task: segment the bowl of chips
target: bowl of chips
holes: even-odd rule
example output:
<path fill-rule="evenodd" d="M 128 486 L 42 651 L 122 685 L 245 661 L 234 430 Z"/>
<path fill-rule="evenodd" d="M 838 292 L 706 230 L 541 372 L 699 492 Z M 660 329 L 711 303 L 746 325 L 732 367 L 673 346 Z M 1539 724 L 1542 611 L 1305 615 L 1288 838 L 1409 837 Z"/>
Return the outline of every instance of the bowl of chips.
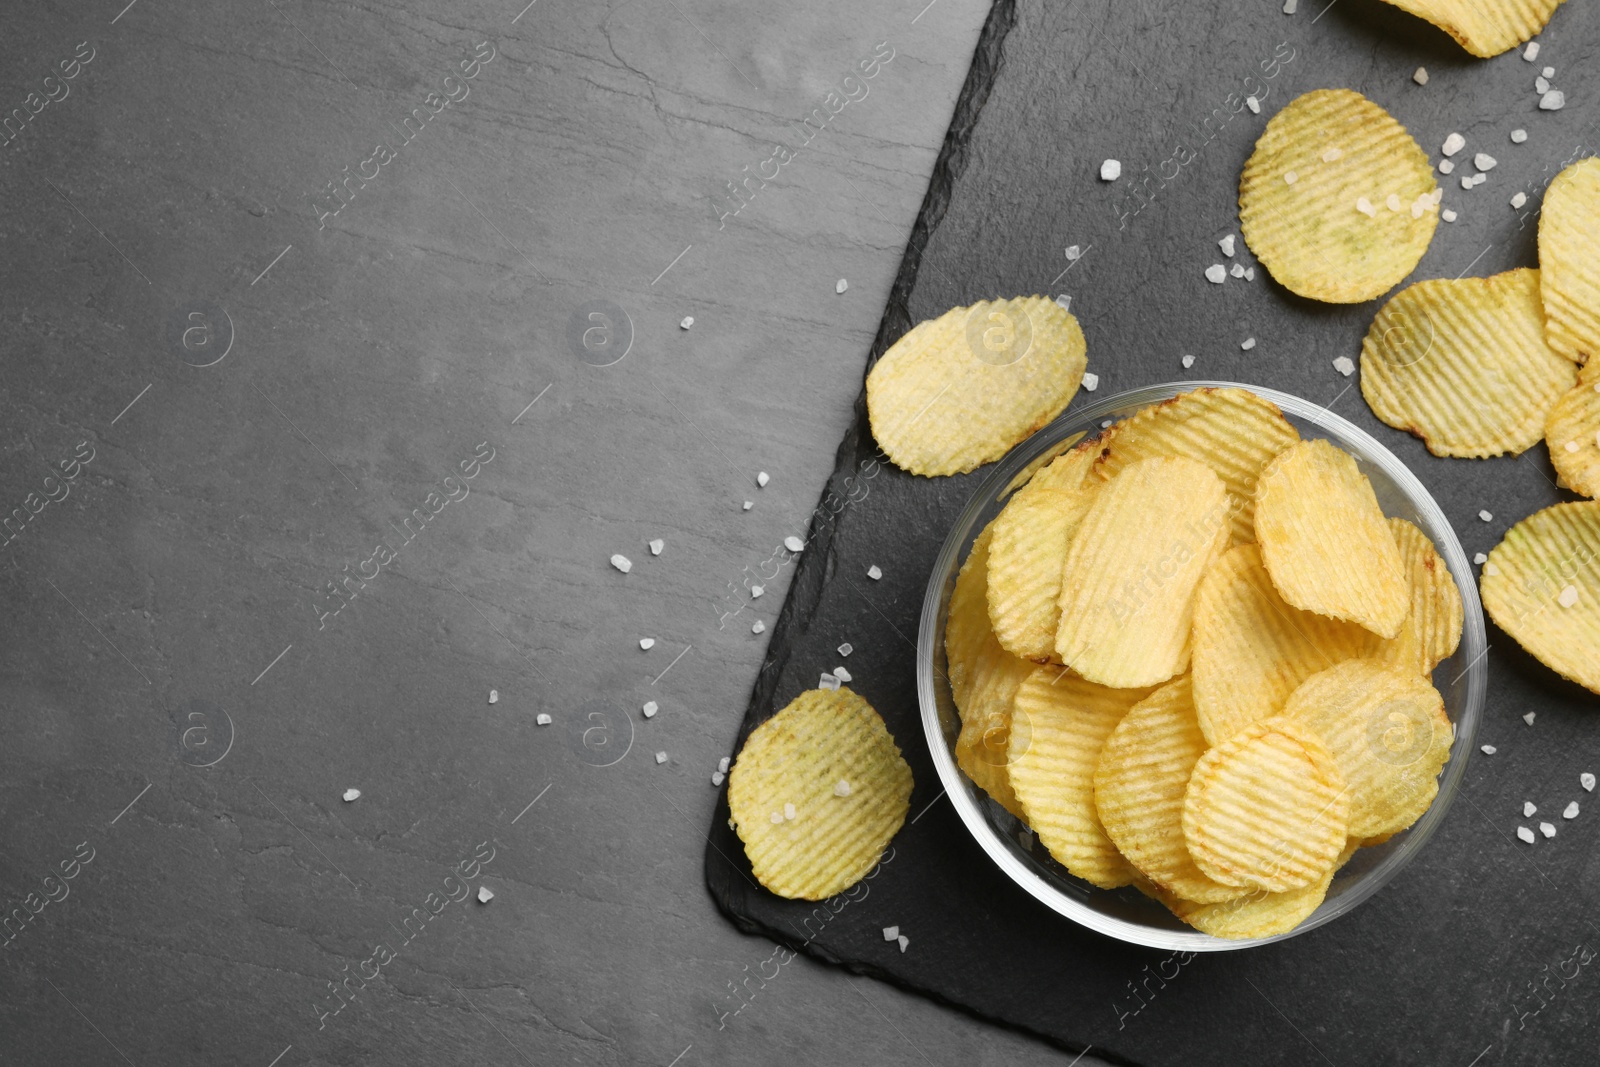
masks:
<path fill-rule="evenodd" d="M 1235 383 L 1191 380 L 1129 391 L 1059 417 L 997 462 L 950 530 L 930 576 L 920 621 L 917 683 L 924 730 L 941 782 L 968 831 L 1011 880 L 1061 914 L 1111 938 L 1162 950 L 1215 951 L 1267 944 L 1314 928 L 1356 907 L 1400 873 L 1440 824 L 1463 776 L 1486 696 L 1485 626 L 1473 570 L 1447 518 L 1416 476 L 1373 437 L 1325 408 L 1281 391 Z"/>

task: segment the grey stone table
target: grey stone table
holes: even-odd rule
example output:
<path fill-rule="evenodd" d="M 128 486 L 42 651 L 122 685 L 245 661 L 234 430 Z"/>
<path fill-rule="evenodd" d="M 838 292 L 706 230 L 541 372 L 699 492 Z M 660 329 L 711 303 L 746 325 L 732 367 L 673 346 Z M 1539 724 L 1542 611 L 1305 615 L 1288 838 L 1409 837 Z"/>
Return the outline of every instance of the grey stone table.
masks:
<path fill-rule="evenodd" d="M 0 646 L 0 888 L 7 918 L 0 972 L 0 1063 L 30 1064 L 727 1063 L 1066 1063 L 1055 1051 L 886 987 L 798 960 L 777 967 L 770 944 L 738 934 L 716 914 L 700 878 L 713 770 L 730 745 L 766 641 L 750 627 L 782 604 L 787 573 L 733 623 L 723 618 L 744 573 L 806 527 L 987 9 L 975 0 L 748 6 L 717 0 L 366 2 L 12 1 L 0 17 L 0 235 L 5 253 L 0 392 L 3 635 Z M 732 982 L 779 969 L 736 1019 L 722 1016 Z"/>

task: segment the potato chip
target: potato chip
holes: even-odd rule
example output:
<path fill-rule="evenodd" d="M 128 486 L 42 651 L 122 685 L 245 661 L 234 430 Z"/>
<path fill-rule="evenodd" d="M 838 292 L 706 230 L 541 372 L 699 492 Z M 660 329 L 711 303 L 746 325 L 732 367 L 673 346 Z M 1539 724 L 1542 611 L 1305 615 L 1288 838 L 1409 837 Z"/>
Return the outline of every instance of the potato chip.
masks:
<path fill-rule="evenodd" d="M 1387 0 L 1393 5 L 1425 20 L 1445 31 L 1470 53 L 1481 58 L 1488 58 L 1502 53 L 1529 39 L 1540 32 L 1562 0 Z"/>
<path fill-rule="evenodd" d="M 958 704 L 962 725 L 954 750 L 958 767 L 1011 814 L 1021 817 L 1021 811 L 1009 780 L 1007 749 L 1011 726 L 1012 702 L 1018 688 L 1037 665 L 1007 653 L 990 633 L 973 667 L 970 686 L 964 703 Z"/>
<path fill-rule="evenodd" d="M 1188 666 L 1194 593 L 1203 571 L 1228 537 L 1228 494 L 1218 475 L 1199 461 L 1177 457 L 1153 457 L 1130 465 L 1099 490 L 1072 540 L 1063 572 L 1060 627 L 1055 646 L 1062 661 L 1089 680 L 1120 688 L 1154 685 L 1182 673 Z"/>
<path fill-rule="evenodd" d="M 1182 816 L 1184 837 L 1198 869 L 1216 882 L 1281 893 L 1311 885 L 1328 873 L 1346 843 L 1350 796 L 1333 757 L 1316 736 L 1297 721 L 1281 715 L 1257 721 L 1201 756 L 1188 785 Z"/>
<path fill-rule="evenodd" d="M 948 606 L 945 629 L 946 668 L 954 702 L 959 710 L 966 702 L 966 695 L 970 691 L 973 669 L 986 643 L 992 635 L 987 606 L 987 561 L 993 530 L 993 522 L 976 537 L 958 574 Z"/>
<path fill-rule="evenodd" d="M 728 776 L 728 799 L 734 823 L 758 881 L 780 897 L 823 900 L 858 882 L 876 863 L 906 817 L 913 785 L 911 772 L 879 714 L 850 688 L 806 691 L 749 734 Z M 841 779 L 851 783 L 848 796 L 838 796 L 834 788 Z"/>
<path fill-rule="evenodd" d="M 1576 381 L 1576 367 L 1547 344 L 1538 270 L 1518 269 L 1484 278 L 1430 279 L 1405 288 L 1379 311 L 1363 342 L 1360 381 L 1363 395 L 1374 414 L 1385 423 L 1421 438 L 1434 455 L 1477 458 L 1524 451 L 1543 436 L 1547 412 Z"/>
<path fill-rule="evenodd" d="M 1518 522 L 1489 554 L 1479 580 L 1484 604 L 1492 619 L 1530 653 L 1559 674 L 1600 694 L 1600 500 L 1550 506 Z"/>
<path fill-rule="evenodd" d="M 1046 468 L 1054 464 L 1056 460 L 1073 451 L 1086 435 L 1086 431 L 1080 431 L 1057 442 L 1016 474 L 1008 485 L 999 495 L 1002 499 L 1029 484 Z M 1063 487 L 1073 488 L 1077 486 L 1072 485 Z"/>
<path fill-rule="evenodd" d="M 1078 443 L 1069 451 L 1061 454 L 1037 472 L 1030 483 L 1030 488 L 1044 488 L 1077 489 L 1083 487 L 1092 468 L 1116 433 L 1116 425 L 1102 431 L 1097 437 Z"/>
<path fill-rule="evenodd" d="M 1309 91 L 1290 102 L 1268 122 L 1241 174 L 1239 201 L 1241 229 L 1247 245 L 1278 282 L 1300 296 L 1336 303 L 1359 303 L 1383 294 L 1410 273 L 1426 251 L 1436 226 L 1439 194 L 1427 156 L 1402 126 L 1382 108 L 1354 91 L 1340 89 Z"/>
<path fill-rule="evenodd" d="M 1385 638 L 1395 638 L 1410 607 L 1409 582 L 1398 547 L 1369 482 L 1349 454 L 1321 439 L 1295 444 L 1278 456 L 1257 481 L 1255 526 L 1264 564 L 1282 598 L 1295 607 L 1354 622 Z"/>
<path fill-rule="evenodd" d="M 1291 931 L 1312 914 L 1324 900 L 1334 872 L 1330 871 L 1309 885 L 1283 893 L 1271 893 L 1255 889 L 1240 897 L 1220 903 L 1202 904 L 1184 900 L 1176 901 L 1173 910 L 1178 917 L 1201 932 L 1217 937 L 1237 940 L 1268 937 Z"/>
<path fill-rule="evenodd" d="M 1208 744 L 1219 744 L 1254 721 L 1279 713 L 1291 693 L 1306 678 L 1341 661 L 1364 654 L 1381 639 L 1358 625 L 1293 607 L 1281 599 L 1262 561 L 1259 545 L 1245 544 L 1228 549 L 1212 566 L 1200 584 L 1195 607 L 1192 663 L 1194 700 L 1199 726 Z"/>
<path fill-rule="evenodd" d="M 1399 517 L 1388 520 L 1410 577 L 1411 605 L 1399 633 L 1393 640 L 1378 640 L 1371 654 L 1386 663 L 1426 678 L 1441 661 L 1454 653 L 1459 643 L 1463 622 L 1463 607 L 1459 590 L 1445 562 L 1427 536 L 1413 524 Z"/>
<path fill-rule="evenodd" d="M 1100 824 L 1115 847 L 1141 874 L 1168 892 L 1189 901 L 1208 903 L 1232 900 L 1249 890 L 1212 881 L 1195 866 L 1183 837 L 1182 816 L 1189 779 L 1207 746 L 1196 719 L 1188 675 L 1171 681 L 1132 707 L 1116 726 L 1100 751 L 1093 783 L 1093 798 Z"/>
<path fill-rule="evenodd" d="M 1551 181 L 1544 194 L 1538 233 L 1539 258 L 1546 337 L 1552 349 L 1577 362 L 1586 364 L 1600 352 L 1600 251 L 1593 238 L 1600 229 L 1600 159 L 1588 158 L 1568 166 Z"/>
<path fill-rule="evenodd" d="M 1255 482 L 1262 469 L 1275 456 L 1301 438 L 1275 404 L 1245 389 L 1206 387 L 1178 395 L 1162 403 L 1148 406 L 1114 426 L 1116 432 L 1095 464 L 1094 473 L 1102 479 L 1110 479 L 1133 462 L 1155 456 L 1183 456 L 1206 463 L 1220 476 L 1229 492 L 1234 542 L 1253 541 L 1253 502 Z"/>
<path fill-rule="evenodd" d="M 1564 486 L 1590 498 L 1600 496 L 1600 359 L 1593 359 L 1579 371 L 1578 384 L 1558 399 L 1547 414 L 1544 431 L 1551 460 Z"/>
<path fill-rule="evenodd" d="M 1012 654 L 1041 663 L 1050 661 L 1055 655 L 1055 639 L 1060 617 L 1059 600 L 1063 569 L 1072 535 L 1094 499 L 1094 489 L 1061 489 L 1039 484 L 1016 494 L 996 519 L 989 554 L 987 596 L 991 626 L 1001 645 Z"/>
<path fill-rule="evenodd" d="M 1347 831 L 1352 838 L 1367 838 L 1393 833 L 1410 826 L 1425 812 L 1437 793 L 1439 773 L 1448 757 L 1454 734 L 1439 692 L 1421 676 L 1372 658 L 1349 660 L 1310 677 L 1287 700 L 1282 715 L 1301 723 L 1319 738 L 1333 757 L 1350 795 Z"/>
<path fill-rule="evenodd" d="M 919 325 L 884 352 L 867 376 L 867 403 L 870 425 L 877 442 L 898 466 L 917 475 L 946 475 L 966 472 L 999 458 L 1062 411 L 1078 388 L 1086 365 L 1084 337 L 1074 316 L 1046 297 L 1034 296 L 951 309 L 939 318 Z"/>
<path fill-rule="evenodd" d="M 1096 767 L 1105 740 L 1129 709 L 1143 697 L 1148 690 L 1114 689 L 1089 682 L 1058 666 L 1037 667 L 1017 691 L 1012 712 L 1009 774 L 1026 821 L 1053 857 L 1074 875 L 1104 889 L 1131 884 L 1135 872 L 1107 836 L 1096 811 L 1094 784 Z"/>

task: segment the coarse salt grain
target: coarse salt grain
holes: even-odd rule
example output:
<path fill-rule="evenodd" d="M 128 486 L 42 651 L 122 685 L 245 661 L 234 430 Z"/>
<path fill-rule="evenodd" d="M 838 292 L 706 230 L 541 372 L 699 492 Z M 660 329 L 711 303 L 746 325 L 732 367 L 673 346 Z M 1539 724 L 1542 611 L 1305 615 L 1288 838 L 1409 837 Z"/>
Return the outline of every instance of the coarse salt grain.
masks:
<path fill-rule="evenodd" d="M 819 680 L 818 689 L 838 690 L 840 683 L 837 677 L 830 673 L 825 672 L 820 675 Z"/>
<path fill-rule="evenodd" d="M 1254 96 L 1248 96 L 1245 103 L 1254 114 L 1260 114 L 1260 104 L 1258 99 Z"/>
<path fill-rule="evenodd" d="M 764 632 L 766 628 L 766 625 L 763 620 L 756 620 L 752 625 L 752 633 L 758 634 Z"/>
<path fill-rule="evenodd" d="M 1480 552 L 1475 554 L 1473 561 L 1476 564 L 1481 565 L 1488 562 L 1488 558 L 1486 554 Z"/>
<path fill-rule="evenodd" d="M 499 695 L 497 689 L 490 689 L 488 696 L 488 703 L 492 705 L 497 703 L 499 699 Z"/>
<path fill-rule="evenodd" d="M 791 535 L 785 538 L 784 543 L 784 547 L 791 552 L 799 552 L 803 550 L 805 546 L 803 541 L 799 538 Z"/>
<path fill-rule="evenodd" d="M 1453 223 L 1457 218 L 1457 213 L 1452 209 L 1444 209 L 1441 213 L 1441 218 L 1448 223 Z"/>
<path fill-rule="evenodd" d="M 836 294 L 842 294 L 848 290 L 848 283 L 846 279 L 841 278 L 836 281 Z"/>
<path fill-rule="evenodd" d="M 853 651 L 853 647 L 848 641 L 838 646 L 837 651 L 842 656 L 849 656 Z"/>
<path fill-rule="evenodd" d="M 783 818 L 782 812 L 778 811 L 775 811 L 770 814 L 770 822 L 774 824 L 780 824 L 784 821 Z"/>
<path fill-rule="evenodd" d="M 643 650 L 649 650 L 655 645 L 655 639 L 646 637 L 639 640 L 639 647 Z"/>
<path fill-rule="evenodd" d="M 664 549 L 665 540 L 657 538 L 650 541 L 648 545 L 652 555 L 659 556 Z"/>
<path fill-rule="evenodd" d="M 720 771 L 712 773 L 711 780 L 713 786 L 720 787 L 723 783 L 725 779 L 725 773 Z"/>
<path fill-rule="evenodd" d="M 1485 574 L 1492 577 L 1497 576 L 1501 573 L 1497 565 L 1492 561 L 1485 564 L 1484 571 Z"/>
<path fill-rule="evenodd" d="M 833 787 L 833 795 L 837 797 L 848 797 L 851 792 L 851 787 L 849 781 L 841 778 Z"/>
<path fill-rule="evenodd" d="M 1426 85 L 1429 79 L 1428 73 L 1425 67 L 1419 66 L 1413 74 L 1413 79 L 1419 86 Z"/>
<path fill-rule="evenodd" d="M 1330 163 L 1335 162 L 1342 157 L 1342 149 L 1336 146 L 1327 148 L 1321 155 L 1322 162 Z"/>
<path fill-rule="evenodd" d="M 1554 66 L 1545 66 L 1541 72 L 1545 78 L 1553 78 L 1556 72 Z"/>
<path fill-rule="evenodd" d="M 758 487 L 764 488 L 770 481 L 770 477 L 768 473 L 764 471 L 760 471 L 757 475 L 756 480 Z"/>
<path fill-rule="evenodd" d="M 1528 199 L 1524 193 L 1519 191 L 1510 198 L 1510 203 L 1513 208 L 1522 208 Z"/>
<path fill-rule="evenodd" d="M 792 820 L 796 818 L 796 809 L 794 803 L 786 803 L 784 806 L 784 816 L 786 820 Z"/>
<path fill-rule="evenodd" d="M 1562 814 L 1565 819 L 1571 819 L 1576 818 L 1580 811 L 1578 802 L 1572 800 L 1565 808 Z"/>
<path fill-rule="evenodd" d="M 1247 281 L 1253 281 L 1255 276 L 1255 271 L 1253 267 L 1247 267 L 1245 273 L 1245 277 Z"/>
<path fill-rule="evenodd" d="M 1539 829 L 1542 835 L 1547 839 L 1552 838 L 1556 835 L 1556 827 L 1552 824 L 1548 822 L 1540 822 Z"/>
<path fill-rule="evenodd" d="M 495 894 L 486 886 L 480 886 L 477 895 L 477 899 L 482 904 L 486 904 L 494 898 Z"/>
<path fill-rule="evenodd" d="M 1545 77 L 1541 76 L 1536 78 L 1535 83 L 1535 88 L 1536 92 L 1543 94 L 1549 91 L 1550 87 L 1549 80 Z"/>
<path fill-rule="evenodd" d="M 348 788 L 343 794 L 343 800 L 348 803 L 357 800 L 361 795 L 361 790 L 354 788 Z"/>
<path fill-rule="evenodd" d="M 680 329 L 684 330 L 688 330 L 694 325 L 694 318 L 691 316 L 685 316 L 680 322 Z"/>
<path fill-rule="evenodd" d="M 1232 233 L 1217 241 L 1223 254 L 1228 257 L 1232 257 L 1235 253 L 1235 244 L 1236 236 Z"/>
<path fill-rule="evenodd" d="M 1097 389 L 1099 382 L 1099 376 L 1090 372 L 1085 372 L 1082 376 L 1081 384 L 1084 389 L 1091 392 Z"/>
<path fill-rule="evenodd" d="M 1486 510 L 1480 510 L 1478 516 L 1482 521 L 1487 522 L 1492 521 L 1493 517 L 1492 513 Z"/>
<path fill-rule="evenodd" d="M 1194 364 L 1196 358 L 1190 354 L 1186 354 L 1182 356 L 1181 363 L 1185 369 L 1191 368 Z"/>
<path fill-rule="evenodd" d="M 1438 170 L 1443 174 L 1451 174 L 1455 168 L 1455 163 L 1449 159 L 1439 161 Z"/>
<path fill-rule="evenodd" d="M 873 580 L 879 580 L 882 576 L 882 570 L 876 564 L 870 565 L 866 573 L 869 578 Z"/>
<path fill-rule="evenodd" d="M 750 587 L 750 591 L 752 599 L 758 598 L 764 595 L 764 585 L 757 584 Z"/>
<path fill-rule="evenodd" d="M 725 773 L 728 771 L 730 763 L 730 757 L 724 756 L 719 760 L 717 768 L 719 772 Z"/>
<path fill-rule="evenodd" d="M 1558 597 L 1558 602 L 1564 607 L 1570 608 L 1576 604 L 1579 598 L 1579 594 L 1577 588 L 1572 585 L 1567 585 L 1560 593 Z"/>
<path fill-rule="evenodd" d="M 1565 450 L 1570 453 L 1575 453 L 1581 449 L 1577 441 L 1569 441 L 1564 446 Z"/>
<path fill-rule="evenodd" d="M 1256 339 L 1253 337 L 1249 337 L 1239 344 L 1241 349 L 1247 351 L 1254 349 L 1256 345 Z"/>
<path fill-rule="evenodd" d="M 1511 141 L 1518 144 L 1526 142 L 1528 135 L 1525 129 L 1518 128 L 1511 131 L 1510 136 Z"/>
<path fill-rule="evenodd" d="M 1541 46 L 1539 42 L 1534 41 L 1527 44 L 1523 52 L 1523 57 L 1525 61 L 1532 62 L 1536 60 L 1539 54 Z"/>
<path fill-rule="evenodd" d="M 1536 717 L 1536 712 L 1531 711 L 1521 716 L 1526 725 L 1532 726 Z"/>
<path fill-rule="evenodd" d="M 900 951 L 903 953 L 907 950 L 909 943 L 909 938 L 904 935 L 900 935 L 897 940 Z"/>
<path fill-rule="evenodd" d="M 658 765 L 666 762 L 668 758 L 668 754 L 664 751 L 659 751 L 655 753 L 655 761 Z"/>
<path fill-rule="evenodd" d="M 539 713 L 536 717 L 536 724 L 540 726 L 549 726 L 553 720 L 548 713 Z"/>
<path fill-rule="evenodd" d="M 841 683 L 849 683 L 853 681 L 853 677 L 849 671 L 840 665 L 834 669 L 833 674 Z"/>
<path fill-rule="evenodd" d="M 1356 202 L 1356 209 L 1370 217 L 1375 217 L 1376 213 L 1376 209 L 1372 203 L 1365 197 L 1360 197 Z"/>
<path fill-rule="evenodd" d="M 1229 271 L 1230 275 L 1235 278 L 1243 278 L 1245 273 L 1245 268 L 1242 263 L 1235 262 L 1230 266 Z"/>
<path fill-rule="evenodd" d="M 1298 179 L 1298 173 L 1292 169 L 1285 172 L 1283 177 L 1286 184 L 1294 184 Z"/>
<path fill-rule="evenodd" d="M 1120 161 L 1113 159 L 1105 159 L 1101 165 L 1099 174 L 1101 181 L 1112 182 L 1120 178 L 1122 170 Z"/>
<path fill-rule="evenodd" d="M 1343 356 L 1339 356 L 1332 361 L 1332 365 L 1341 375 L 1348 376 L 1353 373 L 1355 366 L 1353 362 L 1349 357 Z"/>
<path fill-rule="evenodd" d="M 1055 303 L 1064 310 L 1070 311 L 1071 301 L 1071 296 L 1067 294 L 1061 294 L 1055 299 Z"/>
<path fill-rule="evenodd" d="M 1081 249 L 1079 245 L 1074 244 L 1065 248 L 1065 256 L 1068 261 L 1075 261 L 1079 259 L 1081 255 Z"/>
<path fill-rule="evenodd" d="M 1580 775 L 1580 783 L 1585 791 L 1591 791 L 1595 788 L 1596 780 L 1595 775 L 1589 772 L 1582 772 Z"/>
<path fill-rule="evenodd" d="M 1488 175 L 1485 173 L 1479 173 L 1473 177 L 1473 182 L 1475 186 L 1484 184 L 1488 179 Z"/>
<path fill-rule="evenodd" d="M 889 942 L 895 941 L 899 935 L 899 926 L 890 926 L 883 928 L 882 932 L 884 941 Z"/>
<path fill-rule="evenodd" d="M 614 554 L 610 559 L 611 564 L 618 570 L 623 573 L 628 573 L 632 567 L 631 561 L 626 557 L 620 554 Z"/>
<path fill-rule="evenodd" d="M 642 704 L 642 713 L 645 718 L 651 718 L 659 711 L 659 706 L 656 701 L 652 700 Z"/>
<path fill-rule="evenodd" d="M 1481 171 L 1487 171 L 1493 169 L 1497 164 L 1497 160 L 1493 157 L 1486 153 L 1479 152 L 1474 155 L 1474 164 L 1477 169 Z"/>
<path fill-rule="evenodd" d="M 747 511 L 753 509 L 753 501 L 745 500 L 742 505 L 742 510 Z"/>
<path fill-rule="evenodd" d="M 1465 175 L 1460 178 L 1461 187 L 1464 189 L 1470 189 L 1474 187 L 1476 183 L 1472 175 Z"/>
<path fill-rule="evenodd" d="M 1282 10 L 1285 15 L 1293 15 L 1297 9 L 1298 0 L 1285 0 Z"/>
<path fill-rule="evenodd" d="M 1553 89 L 1543 94 L 1538 105 L 1541 110 L 1561 110 L 1565 104 L 1565 97 L 1563 91 Z"/>
<path fill-rule="evenodd" d="M 1523 808 L 1523 814 L 1525 818 L 1530 817 L 1537 813 L 1537 807 L 1530 801 L 1525 801 Z"/>
<path fill-rule="evenodd" d="M 1225 281 L 1226 275 L 1226 268 L 1221 264 L 1215 264 L 1208 266 L 1205 270 L 1205 276 L 1207 280 L 1215 284 L 1221 284 Z"/>
<path fill-rule="evenodd" d="M 1480 746 L 1481 751 L 1486 755 L 1493 755 L 1497 752 L 1497 748 L 1492 745 L 1485 744 L 1485 745 Z"/>
<path fill-rule="evenodd" d="M 1458 152 L 1464 147 L 1466 142 L 1464 137 L 1459 132 L 1451 132 L 1443 142 L 1442 149 L 1443 154 L 1447 156 L 1452 156 Z"/>
<path fill-rule="evenodd" d="M 1524 826 L 1519 826 L 1516 831 L 1519 839 L 1526 843 L 1534 843 L 1535 837 L 1533 831 Z"/>

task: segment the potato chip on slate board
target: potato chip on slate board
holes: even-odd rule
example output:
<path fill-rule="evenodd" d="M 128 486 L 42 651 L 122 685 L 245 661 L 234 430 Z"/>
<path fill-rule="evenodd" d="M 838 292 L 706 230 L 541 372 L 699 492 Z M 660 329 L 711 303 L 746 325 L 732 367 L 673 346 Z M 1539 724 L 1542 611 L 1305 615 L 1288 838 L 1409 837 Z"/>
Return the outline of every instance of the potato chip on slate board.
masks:
<path fill-rule="evenodd" d="M 1137 1064 L 1529 1064 L 1585 1061 L 1600 993 L 1600 928 L 1589 918 L 1600 898 L 1600 826 L 1586 810 L 1526 844 L 1516 831 L 1588 797 L 1579 775 L 1600 769 L 1600 699 L 1555 675 L 1490 622 L 1488 700 L 1475 743 L 1461 788 L 1437 834 L 1398 877 L 1346 916 L 1286 941 L 1229 953 L 1165 953 L 1124 944 L 1075 925 L 1015 886 L 976 844 L 943 795 L 923 737 L 915 685 L 915 644 L 924 589 L 945 533 L 990 468 L 951 478 L 913 478 L 877 452 L 859 401 L 741 727 L 739 739 L 838 663 L 837 645 L 850 642 L 852 684 L 883 716 L 915 774 L 910 815 L 880 865 L 851 891 L 820 904 L 781 900 L 756 884 L 720 801 L 704 858 L 712 897 L 740 928 L 1039 1036 L 1072 1051 Z M 1374 418 L 1348 370 L 1384 297 L 1357 305 L 1316 304 L 1277 285 L 1238 235 L 1239 174 L 1267 120 L 1293 97 L 1316 88 L 1352 88 L 1382 106 L 1410 131 L 1437 169 L 1451 133 L 1466 140 L 1442 186 L 1441 224 L 1410 282 L 1534 267 L 1542 190 L 1567 161 L 1600 152 L 1600 8 L 1564 3 L 1541 34 L 1536 64 L 1519 47 L 1488 61 L 1471 57 L 1439 30 L 1379 0 L 1233 0 L 1216 5 L 1000 0 L 991 12 L 871 354 L 874 359 L 915 322 L 979 300 L 1024 295 L 1070 296 L 1102 394 L 1183 378 L 1232 380 L 1275 387 L 1324 405 L 1376 436 L 1418 475 L 1452 521 L 1469 555 L 1490 550 L 1516 520 L 1563 498 L 1542 443 L 1520 456 L 1448 460 Z M 1535 81 L 1549 65 L 1566 107 L 1541 110 Z M 1478 152 L 1498 161 L 1482 182 L 1463 188 Z M 1100 180 L 1105 160 L 1121 162 L 1119 180 Z"/>

